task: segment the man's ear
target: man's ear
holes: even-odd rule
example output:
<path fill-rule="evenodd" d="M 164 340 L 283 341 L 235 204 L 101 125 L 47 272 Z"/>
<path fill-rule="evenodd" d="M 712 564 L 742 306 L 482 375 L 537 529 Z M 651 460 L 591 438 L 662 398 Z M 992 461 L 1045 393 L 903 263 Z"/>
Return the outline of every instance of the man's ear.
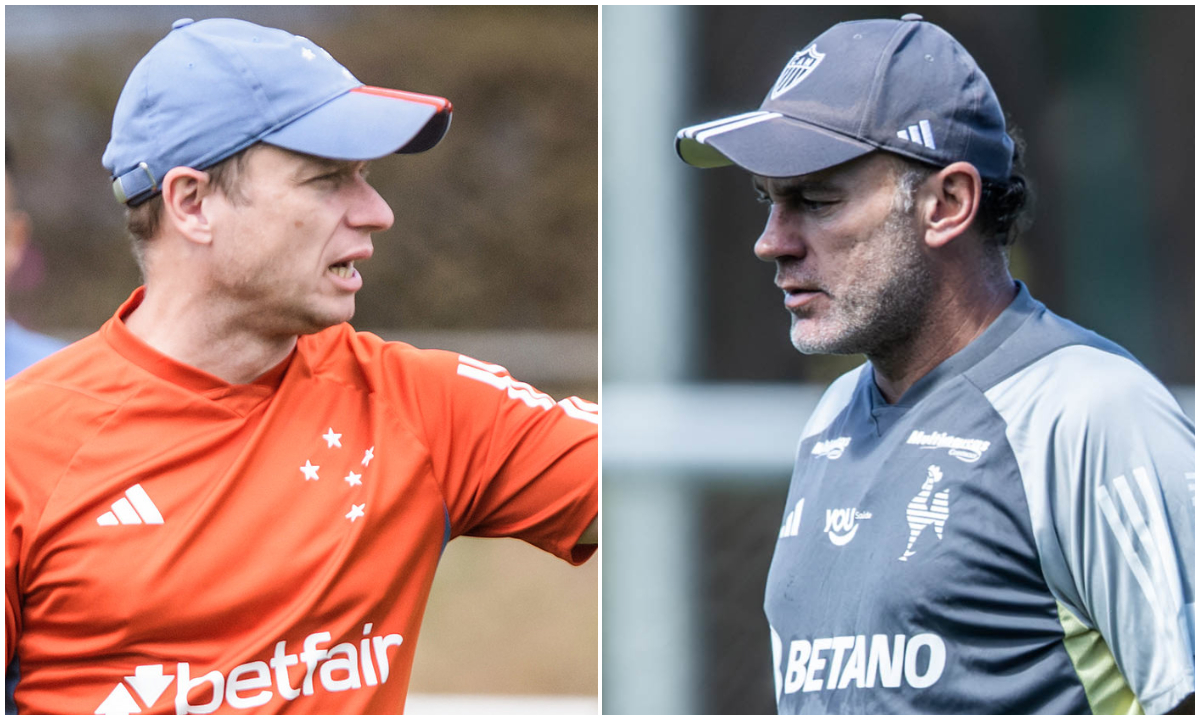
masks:
<path fill-rule="evenodd" d="M 924 185 L 930 194 L 925 204 L 927 210 L 925 240 L 927 245 L 934 248 L 940 248 L 965 232 L 972 224 L 979 208 L 982 190 L 982 181 L 977 169 L 968 162 L 955 162 L 931 176 Z"/>
<path fill-rule="evenodd" d="M 168 171 L 163 180 L 162 188 L 164 220 L 190 241 L 205 244 L 211 243 L 212 231 L 204 201 L 212 196 L 213 189 L 208 173 L 187 167 L 176 167 Z"/>

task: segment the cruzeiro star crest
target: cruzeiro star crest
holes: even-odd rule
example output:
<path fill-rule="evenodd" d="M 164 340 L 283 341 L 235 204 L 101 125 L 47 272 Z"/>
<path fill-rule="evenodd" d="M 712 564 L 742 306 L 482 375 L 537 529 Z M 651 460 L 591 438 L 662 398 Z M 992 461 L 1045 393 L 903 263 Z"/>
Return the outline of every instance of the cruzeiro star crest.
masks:
<path fill-rule="evenodd" d="M 353 491 L 363 486 L 363 479 L 371 462 L 375 456 L 375 446 L 366 448 L 361 459 L 356 462 L 357 456 L 355 452 L 343 447 L 343 434 L 335 431 L 334 427 L 328 425 L 326 431 L 319 435 L 320 441 L 325 443 L 324 450 L 346 451 L 346 458 L 350 466 L 346 474 L 342 479 L 349 490 Z M 302 473 L 304 482 L 320 482 L 321 466 L 313 464 L 312 459 L 307 457 L 303 466 L 298 466 L 298 471 Z M 352 523 L 366 515 L 366 503 L 353 503 L 356 498 L 352 495 L 349 509 L 343 516 Z"/>

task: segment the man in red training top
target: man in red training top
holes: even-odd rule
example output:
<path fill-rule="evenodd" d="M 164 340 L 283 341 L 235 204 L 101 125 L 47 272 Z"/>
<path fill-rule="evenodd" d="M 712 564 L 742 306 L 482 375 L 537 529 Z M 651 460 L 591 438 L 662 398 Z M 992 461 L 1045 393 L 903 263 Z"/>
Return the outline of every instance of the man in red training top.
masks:
<path fill-rule="evenodd" d="M 386 342 L 348 326 L 361 280 L 354 263 L 372 255 L 371 235 L 393 225 L 392 211 L 364 178 L 368 160 L 428 150 L 449 127 L 451 107 L 443 98 L 365 86 L 308 39 L 235 20 L 180 21 L 135 67 L 116 107 L 112 137 L 103 159 L 127 216 L 145 282 L 101 329 L 6 386 L 6 655 L 9 707 L 22 713 L 396 713 L 403 709 L 418 631 L 438 560 L 447 540 L 458 535 L 518 537 L 577 565 L 596 550 L 598 408 L 575 397 L 559 402 L 510 376 L 503 368 L 461 355 Z"/>

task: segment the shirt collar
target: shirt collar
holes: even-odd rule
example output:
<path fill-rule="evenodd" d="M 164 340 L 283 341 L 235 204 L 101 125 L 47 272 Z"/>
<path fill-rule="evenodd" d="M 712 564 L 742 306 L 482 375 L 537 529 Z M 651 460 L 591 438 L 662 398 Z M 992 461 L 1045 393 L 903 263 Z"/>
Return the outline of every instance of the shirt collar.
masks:
<path fill-rule="evenodd" d="M 874 370 L 866 374 L 873 409 L 888 406 L 906 408 L 914 406 L 935 389 L 962 374 L 990 355 L 1022 325 L 1033 314 L 1044 306 L 1032 297 L 1026 286 L 1020 280 L 1015 280 L 1017 291 L 1016 297 L 982 333 L 965 347 L 945 360 L 917 381 L 893 404 L 887 403 L 874 381 Z"/>

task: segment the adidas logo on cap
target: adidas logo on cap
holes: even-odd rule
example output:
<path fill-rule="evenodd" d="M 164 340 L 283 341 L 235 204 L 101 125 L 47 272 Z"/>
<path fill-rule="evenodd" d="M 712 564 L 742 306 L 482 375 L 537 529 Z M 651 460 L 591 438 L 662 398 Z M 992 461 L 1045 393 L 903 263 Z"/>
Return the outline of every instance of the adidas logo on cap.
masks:
<path fill-rule="evenodd" d="M 121 525 L 154 524 L 163 524 L 164 520 L 158 509 L 140 484 L 135 484 L 126 491 L 121 499 L 112 504 L 112 510 L 103 514 L 97 518 L 97 523 L 102 526 Z"/>
<path fill-rule="evenodd" d="M 928 120 L 922 120 L 916 125 L 912 125 L 904 129 L 897 132 L 897 136 L 901 139 L 921 144 L 930 149 L 936 149 L 936 145 L 934 140 L 931 126 Z"/>

